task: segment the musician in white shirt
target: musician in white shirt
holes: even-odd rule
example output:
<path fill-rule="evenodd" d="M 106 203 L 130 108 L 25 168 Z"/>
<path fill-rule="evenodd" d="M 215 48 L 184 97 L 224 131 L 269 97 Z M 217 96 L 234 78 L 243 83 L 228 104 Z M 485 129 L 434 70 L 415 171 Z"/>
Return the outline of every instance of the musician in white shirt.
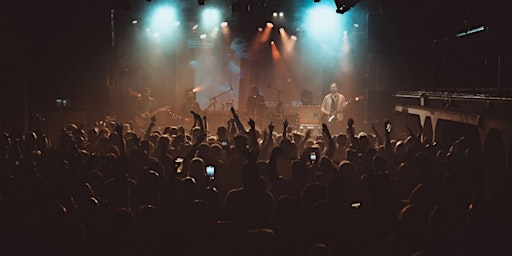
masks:
<path fill-rule="evenodd" d="M 337 134 L 342 132 L 343 112 L 348 102 L 342 94 L 338 92 L 338 88 L 336 83 L 330 83 L 330 93 L 326 95 L 323 99 L 321 106 L 322 118 L 322 122 L 327 124 L 332 134 Z"/>

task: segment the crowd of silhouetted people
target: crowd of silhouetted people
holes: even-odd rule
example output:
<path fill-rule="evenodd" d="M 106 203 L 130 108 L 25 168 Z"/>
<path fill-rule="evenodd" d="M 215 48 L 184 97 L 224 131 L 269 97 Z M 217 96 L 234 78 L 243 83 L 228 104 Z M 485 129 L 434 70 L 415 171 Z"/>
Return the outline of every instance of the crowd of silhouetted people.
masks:
<path fill-rule="evenodd" d="M 463 138 L 451 144 L 423 143 L 420 134 L 413 134 L 410 129 L 392 139 L 390 129 L 372 127 L 367 131 L 357 131 L 349 125 L 344 133 L 334 134 L 324 125 L 321 132 L 314 136 L 311 131 L 301 133 L 288 126 L 288 121 L 278 124 L 257 124 L 251 119 L 244 124 L 232 108 L 233 117 L 224 126 L 209 128 L 207 117 L 193 113 L 194 127 L 185 127 L 171 124 L 163 129 L 155 129 L 153 119 L 144 134 L 137 134 L 128 125 L 119 123 L 69 124 L 61 128 L 58 138 L 50 138 L 40 131 L 27 132 L 15 137 L 4 130 L 0 135 L 0 255 L 282 255 L 313 256 L 344 255 L 365 256 L 386 255 L 488 255 L 501 251 L 505 239 L 497 227 L 500 221 L 491 207 L 478 206 L 474 201 L 481 169 L 475 153 L 465 146 Z"/>

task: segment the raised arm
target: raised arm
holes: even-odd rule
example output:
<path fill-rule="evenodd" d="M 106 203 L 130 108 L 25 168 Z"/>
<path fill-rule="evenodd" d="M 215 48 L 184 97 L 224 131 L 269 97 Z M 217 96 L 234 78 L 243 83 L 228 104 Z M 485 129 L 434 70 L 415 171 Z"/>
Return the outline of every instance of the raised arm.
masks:
<path fill-rule="evenodd" d="M 311 130 L 309 129 L 307 129 L 305 135 L 300 142 L 297 143 L 298 154 L 301 155 L 303 152 L 305 148 L 304 147 L 305 143 L 311 138 Z"/>
<path fill-rule="evenodd" d="M 144 135 L 144 139 L 147 140 L 149 139 L 151 132 L 156 123 L 156 117 L 154 116 L 152 116 L 150 120 L 151 122 L 150 121 L 149 125 L 145 131 Z"/>
<path fill-rule="evenodd" d="M 384 123 L 384 127 L 385 143 L 385 151 L 389 153 L 393 151 L 391 145 L 391 135 L 390 137 L 391 131 L 391 122 L 388 120 L 387 119 Z"/>
<path fill-rule="evenodd" d="M 255 122 L 251 117 L 248 122 L 250 129 L 248 133 L 249 137 L 249 147 L 253 149 L 254 150 L 259 150 L 259 144 L 257 140 L 256 130 L 255 126 Z"/>
<path fill-rule="evenodd" d="M 332 159 L 333 155 L 334 157 L 335 149 L 335 143 L 326 124 L 324 122 L 322 125 L 322 133 L 323 135 L 327 140 L 325 155 L 330 158 Z"/>
<path fill-rule="evenodd" d="M 283 138 L 287 138 L 287 132 L 289 123 L 287 119 L 287 117 L 283 123 Z"/>
<path fill-rule="evenodd" d="M 231 109 L 230 109 L 237 128 L 238 128 L 238 131 L 242 133 L 247 134 L 247 132 L 244 127 L 239 117 L 234 108 L 235 107 L 231 107 Z"/>
<path fill-rule="evenodd" d="M 370 128 L 375 135 L 377 140 L 378 146 L 383 145 L 382 138 L 382 137 L 378 131 L 373 123 L 371 123 L 370 126 Z"/>

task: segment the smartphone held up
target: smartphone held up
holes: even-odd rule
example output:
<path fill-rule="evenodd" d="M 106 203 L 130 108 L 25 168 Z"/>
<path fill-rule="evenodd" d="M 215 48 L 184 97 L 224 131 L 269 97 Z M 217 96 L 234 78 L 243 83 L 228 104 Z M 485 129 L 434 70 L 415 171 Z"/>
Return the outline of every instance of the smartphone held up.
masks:
<path fill-rule="evenodd" d="M 206 165 L 205 167 L 205 171 L 209 181 L 214 181 L 215 179 L 215 173 L 216 171 L 215 166 L 211 165 Z"/>

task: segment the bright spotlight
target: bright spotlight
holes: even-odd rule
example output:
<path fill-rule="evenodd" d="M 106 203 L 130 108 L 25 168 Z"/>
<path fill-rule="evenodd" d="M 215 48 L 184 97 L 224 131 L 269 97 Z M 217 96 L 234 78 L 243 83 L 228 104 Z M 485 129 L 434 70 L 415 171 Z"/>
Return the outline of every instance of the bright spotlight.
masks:
<path fill-rule="evenodd" d="M 197 30 L 199 26 L 200 25 L 196 24 L 192 27 L 192 30 Z"/>
<path fill-rule="evenodd" d="M 224 21 L 225 22 L 221 22 L 220 26 L 221 24 L 221 27 L 227 27 L 228 26 L 228 22 Z"/>
<path fill-rule="evenodd" d="M 276 43 L 274 41 L 270 41 L 270 44 L 273 45 Z"/>
<path fill-rule="evenodd" d="M 157 9 L 152 17 L 151 26 L 150 26 L 153 31 L 157 31 L 161 33 L 166 31 L 169 30 L 177 19 L 175 9 L 169 6 L 164 6 Z"/>
<path fill-rule="evenodd" d="M 273 12 L 273 17 L 277 17 L 278 15 L 278 13 L 277 12 Z"/>
<path fill-rule="evenodd" d="M 281 27 L 279 30 L 281 33 L 285 31 L 285 29 Z"/>
<path fill-rule="evenodd" d="M 263 28 L 259 27 L 258 30 L 260 32 L 264 31 L 263 30 Z"/>
<path fill-rule="evenodd" d="M 292 40 L 296 41 L 297 40 L 297 36 L 293 35 L 291 37 Z"/>
<path fill-rule="evenodd" d="M 221 14 L 219 10 L 215 8 L 208 8 L 204 10 L 203 11 L 201 15 L 201 24 L 202 28 L 209 29 L 218 24 L 221 22 Z"/>
<path fill-rule="evenodd" d="M 133 21 L 132 19 L 132 24 L 137 24 L 138 22 L 135 18 Z"/>
<path fill-rule="evenodd" d="M 280 17 L 283 17 L 284 15 L 283 11 L 282 13 L 281 11 L 279 14 Z"/>
<path fill-rule="evenodd" d="M 207 35 L 206 34 L 202 34 L 201 33 L 200 38 L 203 39 L 207 38 Z"/>
<path fill-rule="evenodd" d="M 266 26 L 272 28 L 274 27 L 274 24 L 270 22 L 268 22 L 267 21 Z"/>
<path fill-rule="evenodd" d="M 336 40 L 336 31 L 339 31 L 340 27 L 342 28 L 344 24 L 341 16 L 332 11 L 331 6 L 325 5 L 315 5 L 307 12 L 305 25 L 306 23 L 308 33 L 311 34 L 312 38 L 319 39 L 317 40 L 323 41 L 326 39 Z"/>

